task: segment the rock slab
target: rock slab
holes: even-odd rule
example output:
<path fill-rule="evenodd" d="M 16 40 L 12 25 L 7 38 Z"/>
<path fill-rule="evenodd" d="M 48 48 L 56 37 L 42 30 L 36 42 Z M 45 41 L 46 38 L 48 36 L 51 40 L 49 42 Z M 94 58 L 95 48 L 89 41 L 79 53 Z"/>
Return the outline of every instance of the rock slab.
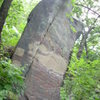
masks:
<path fill-rule="evenodd" d="M 76 20 L 75 19 L 73 23 L 66 17 L 66 13 L 70 13 L 71 9 L 70 0 L 42 0 L 31 13 L 28 19 L 28 22 L 19 42 L 16 48 L 15 52 L 13 56 L 13 63 L 19 65 L 23 66 L 27 66 L 27 67 L 24 73 L 26 78 L 25 80 L 26 86 L 25 94 L 21 97 L 20 98 L 19 100 L 60 100 L 60 96 L 59 91 L 61 85 L 63 81 L 63 77 L 66 71 L 69 60 L 69 56 L 75 41 L 78 35 L 81 32 L 83 25 Z M 71 29 L 70 25 L 72 25 L 76 28 L 77 32 L 75 34 Z"/>

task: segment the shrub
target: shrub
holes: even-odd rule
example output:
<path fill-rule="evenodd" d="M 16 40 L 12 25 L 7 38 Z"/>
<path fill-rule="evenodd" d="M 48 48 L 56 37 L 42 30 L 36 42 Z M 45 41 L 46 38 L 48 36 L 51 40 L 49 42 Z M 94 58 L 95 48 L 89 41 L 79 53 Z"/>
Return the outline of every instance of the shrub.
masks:
<path fill-rule="evenodd" d="M 71 97 L 71 100 L 100 100 L 100 60 L 94 60 L 92 61 L 88 60 L 84 60 L 82 57 L 79 61 L 75 56 L 73 56 L 70 63 L 68 72 L 66 73 L 66 77 L 64 81 L 64 85 L 61 89 L 61 100 L 70 100 Z"/>
<path fill-rule="evenodd" d="M 23 72 L 22 73 L 23 69 L 24 68 L 17 67 L 13 64 L 11 64 L 11 60 L 1 60 L 0 63 L 0 100 L 5 100 L 9 98 L 10 99 L 14 98 L 13 99 L 13 100 L 17 100 L 17 96 L 19 96 L 22 92 L 23 94 L 24 86 L 25 88 L 24 81 L 24 77 L 22 76 Z"/>

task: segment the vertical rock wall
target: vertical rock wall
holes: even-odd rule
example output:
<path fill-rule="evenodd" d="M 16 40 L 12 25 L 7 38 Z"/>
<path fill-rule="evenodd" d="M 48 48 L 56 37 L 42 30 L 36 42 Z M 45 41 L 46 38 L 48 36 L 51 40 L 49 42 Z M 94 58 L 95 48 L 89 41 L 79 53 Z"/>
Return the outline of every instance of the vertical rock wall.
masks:
<path fill-rule="evenodd" d="M 69 4 L 70 0 L 42 0 L 31 13 L 29 17 L 28 22 L 20 40 L 16 48 L 15 52 L 13 56 L 13 63 L 17 64 L 18 65 L 26 65 L 27 67 L 25 73 L 26 81 L 25 79 L 26 86 L 25 95 L 20 98 L 20 100 L 60 100 L 60 97 L 59 90 L 63 80 L 63 75 L 65 74 L 67 67 L 67 66 L 69 59 L 69 55 L 71 51 L 75 41 L 77 34 L 82 30 L 82 26 L 76 19 L 72 24 L 66 17 L 66 13 L 70 13 L 71 9 L 70 5 L 68 8 L 67 5 Z M 71 24 L 76 27 L 77 33 L 73 33 L 70 27 Z"/>

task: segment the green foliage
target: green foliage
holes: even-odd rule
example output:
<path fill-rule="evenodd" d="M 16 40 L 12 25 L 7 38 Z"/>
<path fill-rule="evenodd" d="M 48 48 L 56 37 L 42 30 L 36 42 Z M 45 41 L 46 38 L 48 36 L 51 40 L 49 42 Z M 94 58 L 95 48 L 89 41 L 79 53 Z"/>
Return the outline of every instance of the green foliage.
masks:
<path fill-rule="evenodd" d="M 82 15 L 82 11 L 81 7 L 75 6 L 73 9 L 73 13 L 75 13 L 77 17 L 80 17 L 81 13 Z"/>
<path fill-rule="evenodd" d="M 70 27 L 73 33 L 76 33 L 77 32 L 75 28 L 75 26 L 74 28 L 71 24 Z"/>
<path fill-rule="evenodd" d="M 15 46 L 19 40 L 22 33 L 23 32 L 26 25 L 28 16 L 33 8 L 36 6 L 39 1 L 39 0 L 38 1 L 37 3 L 36 0 L 34 0 L 36 1 L 32 0 L 29 2 L 26 1 L 28 0 L 13 0 L 12 4 L 9 10 L 8 15 L 6 19 L 6 21 L 3 28 L 2 35 L 2 43 L 6 46 Z"/>
<path fill-rule="evenodd" d="M 0 7 L 1 7 L 3 0 L 0 0 Z"/>
<path fill-rule="evenodd" d="M 0 100 L 3 100 L 9 98 L 10 99 L 17 100 L 17 96 L 19 96 L 22 92 L 23 94 L 24 86 L 25 88 L 24 81 L 24 77 L 22 75 L 23 73 L 21 72 L 25 69 L 16 66 L 12 64 L 11 65 L 11 60 L 7 60 L 9 59 L 5 60 L 1 60 L 0 63 Z"/>
<path fill-rule="evenodd" d="M 72 18 L 73 14 L 74 13 L 66 13 L 66 17 L 72 22 L 74 22 L 73 17 Z"/>
<path fill-rule="evenodd" d="M 2 41 L 4 45 L 15 46 L 19 39 L 21 35 L 22 30 L 23 31 L 26 20 L 23 24 L 22 20 L 23 22 L 24 19 L 22 14 L 24 13 L 24 8 L 22 4 L 21 0 L 14 0 L 12 3 L 12 4 L 8 13 L 8 16 L 7 16 L 5 24 L 3 28 L 2 35 Z M 22 21 L 20 21 L 21 19 Z"/>
<path fill-rule="evenodd" d="M 61 100 L 65 100 L 66 96 L 67 98 L 66 92 L 63 86 L 62 88 L 61 86 L 60 90 L 60 94 Z"/>
<path fill-rule="evenodd" d="M 61 97 L 62 99 L 60 100 L 70 100 L 71 97 L 71 100 L 100 100 L 100 59 L 95 60 L 91 61 L 89 60 L 85 60 L 82 58 L 79 60 L 76 58 L 75 53 L 73 55 L 70 63 L 68 72 L 66 73 L 66 77 L 64 81 L 64 85 L 61 89 Z"/>

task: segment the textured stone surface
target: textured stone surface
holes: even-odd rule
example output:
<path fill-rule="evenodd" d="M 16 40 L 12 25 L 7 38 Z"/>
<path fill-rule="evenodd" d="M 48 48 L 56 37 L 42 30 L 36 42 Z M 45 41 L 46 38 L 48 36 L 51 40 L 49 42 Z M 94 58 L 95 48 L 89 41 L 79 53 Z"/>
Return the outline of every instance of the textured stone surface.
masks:
<path fill-rule="evenodd" d="M 67 7 L 67 3 L 68 5 L 70 0 L 42 0 L 37 6 L 31 13 L 29 17 L 27 25 L 18 44 L 14 55 L 13 56 L 13 61 L 15 64 L 22 65 L 26 65 L 27 67 L 25 73 L 26 81 L 25 79 L 26 87 L 26 88 L 24 96 L 20 97 L 20 100 L 60 100 L 59 89 L 62 83 L 63 79 L 63 75 L 65 74 L 67 67 L 68 62 L 69 60 L 69 56 L 75 41 L 78 36 L 78 34 L 82 29 L 82 25 L 76 19 L 72 24 L 66 17 L 66 13 L 70 13 L 71 9 L 71 5 L 70 7 Z M 72 25 L 76 28 L 77 32 L 78 33 L 73 33 L 71 29 L 70 30 L 70 25 Z"/>

